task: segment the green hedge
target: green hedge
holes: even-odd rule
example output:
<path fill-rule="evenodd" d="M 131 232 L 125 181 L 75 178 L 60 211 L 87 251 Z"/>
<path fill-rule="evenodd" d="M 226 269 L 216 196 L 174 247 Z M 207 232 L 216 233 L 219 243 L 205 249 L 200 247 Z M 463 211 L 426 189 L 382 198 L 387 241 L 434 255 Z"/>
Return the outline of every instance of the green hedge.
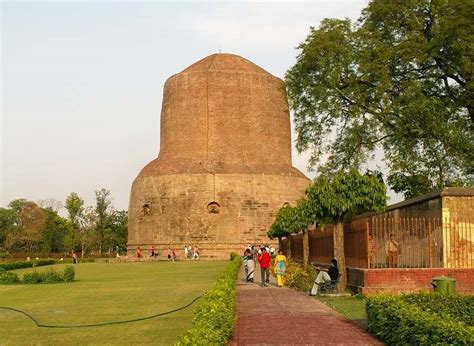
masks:
<path fill-rule="evenodd" d="M 49 283 L 70 282 L 74 281 L 75 275 L 75 271 L 74 267 L 69 265 L 65 267 L 63 273 L 61 273 L 51 268 L 43 272 L 39 272 L 35 271 L 29 273 L 25 273 L 21 281 L 18 274 L 14 272 L 6 271 L 0 272 L 0 284 L 30 284 Z"/>
<path fill-rule="evenodd" d="M 410 294 L 401 296 L 404 301 L 417 306 L 423 310 L 437 314 L 448 314 L 452 318 L 458 321 L 463 322 L 470 326 L 474 326 L 474 296 L 452 296 L 435 293 L 418 293 L 414 294 Z"/>
<path fill-rule="evenodd" d="M 415 344 L 420 345 L 443 344 L 474 345 L 474 328 L 453 319 L 448 315 L 423 311 L 418 305 L 407 303 L 402 297 L 386 296 L 367 297 L 366 309 L 367 313 L 368 331 L 390 345 L 397 344 Z"/>
<path fill-rule="evenodd" d="M 0 284 L 20 284 L 21 282 L 20 278 L 19 278 L 18 274 L 17 274 L 13 272 L 3 271 L 4 272 L 0 272 Z"/>
<path fill-rule="evenodd" d="M 45 260 L 38 259 L 40 260 L 22 261 L 0 264 L 0 271 L 9 270 L 13 270 L 27 268 L 41 266 L 52 265 L 56 263 L 57 262 L 53 259 L 43 259 Z"/>
<path fill-rule="evenodd" d="M 309 265 L 305 266 L 290 259 L 287 261 L 287 265 L 285 273 L 285 286 L 298 290 L 306 292 L 310 291 L 312 287 L 317 274 L 315 268 Z M 273 269 L 273 262 L 272 267 Z"/>
<path fill-rule="evenodd" d="M 177 345 L 226 345 L 231 336 L 234 328 L 235 318 L 235 290 L 236 282 L 241 262 L 241 257 L 235 254 L 231 254 L 231 263 L 225 268 L 224 272 L 218 279 L 215 285 L 204 296 L 197 308 L 193 320 L 191 329 L 184 334 L 176 344 Z"/>

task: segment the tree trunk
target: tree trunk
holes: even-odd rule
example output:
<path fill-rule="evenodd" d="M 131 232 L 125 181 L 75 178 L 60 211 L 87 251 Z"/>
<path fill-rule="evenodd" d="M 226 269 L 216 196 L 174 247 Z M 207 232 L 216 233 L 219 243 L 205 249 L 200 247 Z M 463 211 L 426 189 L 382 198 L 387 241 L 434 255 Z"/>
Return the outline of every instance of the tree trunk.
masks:
<path fill-rule="evenodd" d="M 291 235 L 290 235 L 286 238 L 288 239 L 287 246 L 287 257 L 290 258 L 291 258 Z"/>
<path fill-rule="evenodd" d="M 344 246 L 344 225 L 343 220 L 337 220 L 335 228 L 333 235 L 334 247 L 334 256 L 338 262 L 338 266 L 340 274 L 340 278 L 338 287 L 338 291 L 344 291 L 347 286 L 347 273 L 345 261 Z"/>
<path fill-rule="evenodd" d="M 282 249 L 282 237 L 280 237 L 282 236 L 278 237 L 278 249 L 277 251 Z"/>
<path fill-rule="evenodd" d="M 305 266 L 309 264 L 309 243 L 308 230 L 303 230 L 303 265 L 305 265 Z"/>

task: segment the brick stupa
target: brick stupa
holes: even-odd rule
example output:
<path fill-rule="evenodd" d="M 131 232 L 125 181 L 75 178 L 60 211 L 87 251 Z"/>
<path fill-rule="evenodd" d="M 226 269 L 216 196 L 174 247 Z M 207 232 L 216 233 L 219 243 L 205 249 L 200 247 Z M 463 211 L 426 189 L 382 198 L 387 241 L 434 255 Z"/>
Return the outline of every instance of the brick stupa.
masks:
<path fill-rule="evenodd" d="M 214 54 L 199 61 L 177 74 L 170 77 L 165 84 L 161 115 L 160 151 L 158 157 L 143 168 L 132 185 L 129 212 L 128 250 L 131 255 L 139 245 L 144 251 L 153 246 L 164 255 L 168 247 L 174 248 L 182 258 L 184 245 L 198 246 L 202 257 L 219 259 L 228 258 L 231 251 L 241 253 L 247 244 L 269 243 L 266 233 L 273 222 L 278 209 L 286 203 L 293 205 L 302 197 L 310 180 L 291 164 L 291 140 L 289 110 L 282 80 L 240 56 L 228 54 Z"/>

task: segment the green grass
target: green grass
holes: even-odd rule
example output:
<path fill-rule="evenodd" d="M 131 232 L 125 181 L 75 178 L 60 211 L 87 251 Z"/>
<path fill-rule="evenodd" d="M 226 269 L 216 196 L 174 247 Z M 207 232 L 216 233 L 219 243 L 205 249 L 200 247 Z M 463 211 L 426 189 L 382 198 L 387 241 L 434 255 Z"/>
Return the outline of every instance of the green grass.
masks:
<path fill-rule="evenodd" d="M 174 263 L 168 262 L 128 263 L 88 263 L 76 265 L 76 281 L 72 283 L 30 285 L 0 285 L 0 305 L 23 310 L 29 313 L 43 324 L 60 325 L 103 323 L 144 317 L 171 310 L 187 304 L 211 287 L 228 262 L 183 261 Z M 0 309 L 0 345 L 16 345 L 33 344 L 37 345 L 64 344 L 72 345 L 95 344 L 121 345 L 128 344 L 173 344 L 183 332 L 190 328 L 195 305 L 183 310 L 157 318 L 138 322 L 99 327 L 56 329 L 39 328 L 30 320 L 20 314 Z M 20 274 L 33 271 L 29 268 L 15 271 Z M 55 265 L 55 270 L 62 271 L 65 265 Z M 39 271 L 48 270 L 49 266 L 36 268 Z"/>
<path fill-rule="evenodd" d="M 366 303 L 364 298 L 360 296 L 353 296 L 349 297 L 319 297 L 318 299 L 333 309 L 344 315 L 347 319 L 352 320 L 356 322 L 360 325 L 366 327 L 367 323 L 366 306 L 365 308 Z"/>

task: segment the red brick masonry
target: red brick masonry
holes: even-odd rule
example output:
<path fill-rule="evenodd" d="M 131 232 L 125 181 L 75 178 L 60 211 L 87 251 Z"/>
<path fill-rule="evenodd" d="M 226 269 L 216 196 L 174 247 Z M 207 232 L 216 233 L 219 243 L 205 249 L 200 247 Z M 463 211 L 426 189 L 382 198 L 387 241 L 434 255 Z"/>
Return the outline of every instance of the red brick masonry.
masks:
<path fill-rule="evenodd" d="M 466 295 L 470 294 L 474 294 L 474 268 L 468 269 L 459 269 L 437 268 L 435 269 L 421 268 L 373 269 L 348 268 L 348 285 L 357 289 L 364 295 L 371 295 L 379 293 L 393 293 L 397 294 L 424 291 L 430 292 L 434 290 L 431 285 L 433 277 L 444 276 L 456 279 L 456 289 L 457 293 Z"/>

